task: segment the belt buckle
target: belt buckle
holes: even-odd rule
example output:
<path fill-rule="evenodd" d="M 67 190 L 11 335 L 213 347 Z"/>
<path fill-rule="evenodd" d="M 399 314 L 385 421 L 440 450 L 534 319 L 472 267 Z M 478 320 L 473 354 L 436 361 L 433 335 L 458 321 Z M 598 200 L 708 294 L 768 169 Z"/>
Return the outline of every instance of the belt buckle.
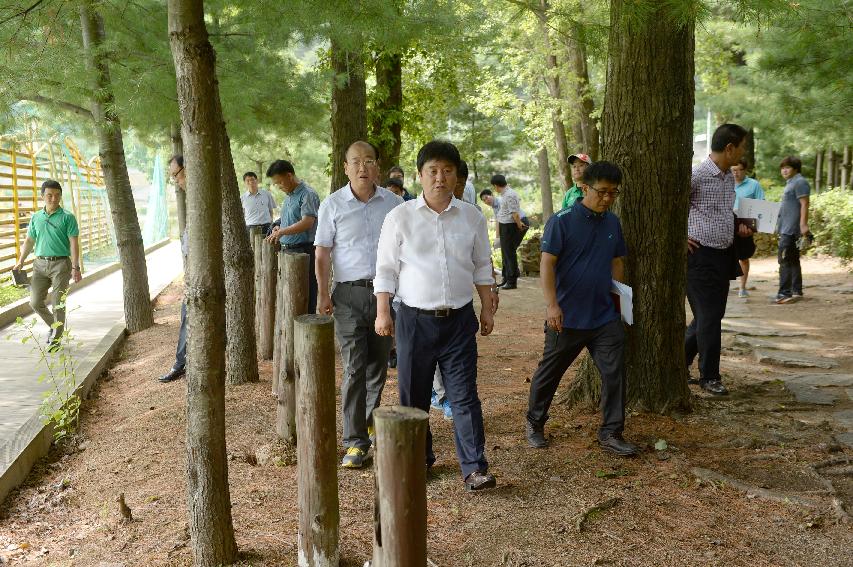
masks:
<path fill-rule="evenodd" d="M 453 309 L 447 308 L 443 309 L 439 309 L 435 310 L 435 317 L 440 318 L 444 318 L 449 317 L 450 314 L 452 310 Z"/>

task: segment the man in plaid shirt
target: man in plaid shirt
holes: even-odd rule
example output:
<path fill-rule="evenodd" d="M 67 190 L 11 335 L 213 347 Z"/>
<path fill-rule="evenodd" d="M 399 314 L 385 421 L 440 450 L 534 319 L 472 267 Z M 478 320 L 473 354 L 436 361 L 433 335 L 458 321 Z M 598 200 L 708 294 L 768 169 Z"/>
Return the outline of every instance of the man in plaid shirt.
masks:
<path fill-rule="evenodd" d="M 688 227 L 687 296 L 694 318 L 687 328 L 685 338 L 686 363 L 689 368 L 699 354 L 700 387 L 714 395 L 727 395 L 728 391 L 721 381 L 719 366 L 721 346 L 721 321 L 725 313 L 730 280 L 737 278 L 740 272 L 734 247 L 735 225 L 733 206 L 735 198 L 734 181 L 730 168 L 740 160 L 744 154 L 747 131 L 736 124 L 725 124 L 717 128 L 711 140 L 711 155 L 692 170 Z M 742 236 L 749 236 L 752 232 L 743 225 L 737 231 Z"/>

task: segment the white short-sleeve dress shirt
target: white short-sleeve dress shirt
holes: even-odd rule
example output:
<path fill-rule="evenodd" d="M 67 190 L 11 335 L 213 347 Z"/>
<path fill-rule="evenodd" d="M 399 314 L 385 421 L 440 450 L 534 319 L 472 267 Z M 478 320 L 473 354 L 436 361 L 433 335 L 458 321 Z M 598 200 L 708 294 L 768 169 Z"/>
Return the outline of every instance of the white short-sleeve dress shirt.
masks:
<path fill-rule="evenodd" d="M 386 217 L 380 234 L 374 288 L 374 293 L 392 293 L 408 306 L 423 309 L 457 309 L 472 301 L 474 285 L 490 285 L 494 283 L 486 219 L 475 207 L 453 197 L 447 209 L 439 214 L 428 207 L 422 195 L 415 200 L 409 201 L 391 211 Z"/>
<path fill-rule="evenodd" d="M 351 186 L 348 184 L 324 199 L 319 209 L 316 234 L 314 242 L 315 246 L 330 248 L 334 273 L 334 281 L 339 282 L 374 279 L 379 237 L 386 215 L 397 206 L 403 203 L 403 199 L 385 188 L 377 187 L 375 193 L 366 203 L 356 198 L 352 191 Z"/>

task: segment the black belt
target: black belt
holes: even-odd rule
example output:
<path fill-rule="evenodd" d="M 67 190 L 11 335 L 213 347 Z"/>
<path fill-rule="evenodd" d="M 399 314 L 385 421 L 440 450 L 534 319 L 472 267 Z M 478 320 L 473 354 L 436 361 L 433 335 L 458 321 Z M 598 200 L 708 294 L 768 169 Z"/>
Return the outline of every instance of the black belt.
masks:
<path fill-rule="evenodd" d="M 461 311 L 468 309 L 473 304 L 470 302 L 462 307 L 454 309 L 455 308 L 435 309 L 434 310 L 428 309 L 422 309 L 409 306 L 405 304 L 402 304 L 403 306 L 413 310 L 421 315 L 426 315 L 438 318 L 444 318 L 449 317 Z"/>
<path fill-rule="evenodd" d="M 281 247 L 282 250 L 302 249 L 307 248 L 313 248 L 313 244 L 309 243 L 300 243 L 298 244 L 282 244 Z"/>
<path fill-rule="evenodd" d="M 360 287 L 373 288 L 373 280 L 362 279 L 360 280 L 349 281 L 343 282 L 339 282 L 339 284 Z"/>
<path fill-rule="evenodd" d="M 38 256 L 35 258 L 39 259 L 51 261 L 64 260 L 69 258 L 69 256 Z"/>

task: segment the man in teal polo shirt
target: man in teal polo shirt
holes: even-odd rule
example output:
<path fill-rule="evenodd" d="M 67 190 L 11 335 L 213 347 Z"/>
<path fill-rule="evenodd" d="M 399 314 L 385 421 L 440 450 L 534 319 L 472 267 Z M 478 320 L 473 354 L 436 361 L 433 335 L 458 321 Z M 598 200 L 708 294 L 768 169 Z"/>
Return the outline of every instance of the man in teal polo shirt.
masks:
<path fill-rule="evenodd" d="M 587 154 L 581 153 L 570 155 L 568 161 L 571 169 L 571 173 L 573 184 L 567 191 L 562 202 L 561 209 L 566 209 L 584 196 L 582 189 L 584 172 L 591 162 L 590 158 Z"/>
<path fill-rule="evenodd" d="M 44 208 L 33 214 L 29 224 L 28 231 L 19 262 L 12 269 L 21 270 L 28 255 L 34 248 L 36 257 L 34 262 L 30 286 L 31 294 L 30 303 L 34 312 L 40 316 L 49 327 L 47 340 L 52 347 L 56 347 L 63 332 L 65 320 L 65 308 L 63 296 L 69 287 L 69 278 L 76 282 L 81 279 L 80 262 L 78 239 L 79 231 L 77 221 L 73 214 L 64 210 L 60 205 L 62 194 L 62 187 L 56 180 L 48 179 L 41 186 Z M 52 288 L 51 302 L 53 306 L 53 313 L 48 309 L 45 302 L 48 292 Z M 61 324 L 54 328 L 55 323 Z"/>
<path fill-rule="evenodd" d="M 287 194 L 282 205 L 279 225 L 272 230 L 267 240 L 271 242 L 280 241 L 281 250 L 309 254 L 308 286 L 309 296 L 308 312 L 312 314 L 316 312 L 317 294 L 317 283 L 315 269 L 315 255 L 314 242 L 320 199 L 316 192 L 302 180 L 297 178 L 292 164 L 285 160 L 275 160 L 268 169 L 267 176 Z"/>

